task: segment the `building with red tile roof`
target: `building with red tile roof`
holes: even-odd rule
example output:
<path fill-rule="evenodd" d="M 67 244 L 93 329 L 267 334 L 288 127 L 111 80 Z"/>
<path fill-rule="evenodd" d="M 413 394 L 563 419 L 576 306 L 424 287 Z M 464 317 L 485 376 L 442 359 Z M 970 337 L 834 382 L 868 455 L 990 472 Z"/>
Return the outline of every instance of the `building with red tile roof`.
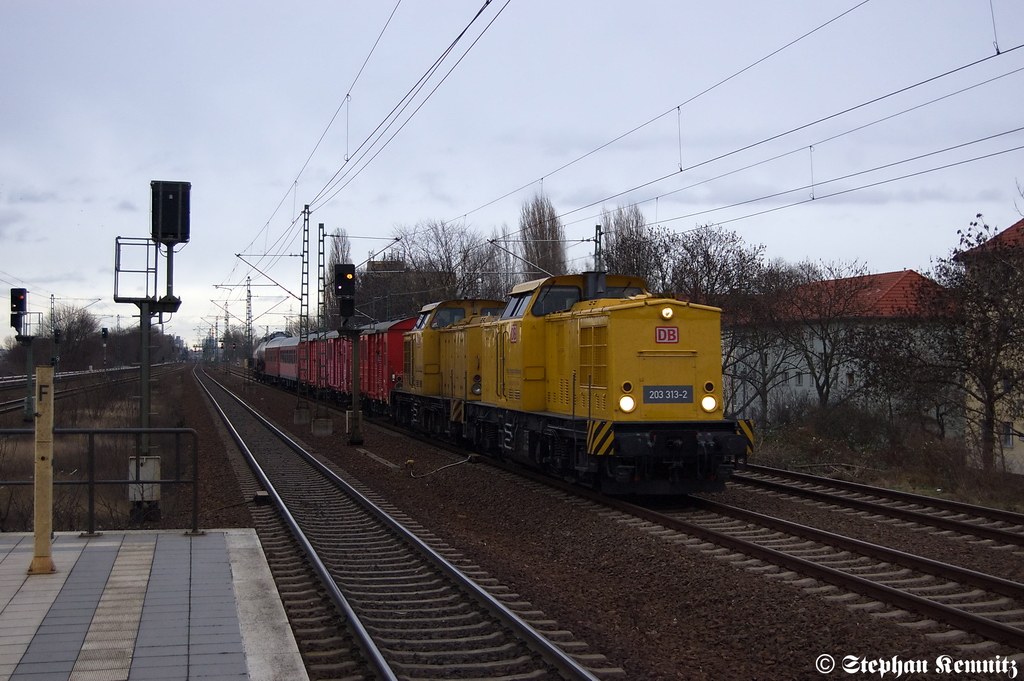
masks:
<path fill-rule="evenodd" d="M 895 318 L 913 316 L 920 312 L 922 293 L 938 290 L 939 284 L 913 270 L 866 275 L 861 277 L 854 277 L 847 280 L 857 292 L 857 307 L 861 311 L 856 316 L 874 318 Z"/>
<path fill-rule="evenodd" d="M 1008 247 L 1015 248 L 1024 248 L 1024 218 L 1002 232 L 994 236 L 991 242 L 995 242 Z"/>
<path fill-rule="evenodd" d="M 864 327 L 894 323 L 923 314 L 932 295 L 942 290 L 939 284 L 911 269 L 884 273 L 810 282 L 797 287 L 784 299 L 776 317 L 768 324 L 777 324 L 778 338 L 765 340 L 757 336 L 759 323 L 747 320 L 725 331 L 737 334 L 725 344 L 730 355 L 726 362 L 736 361 L 736 369 L 729 373 L 727 392 L 735 397 L 732 403 L 746 405 L 737 412 L 744 418 L 765 418 L 765 413 L 779 406 L 819 403 L 822 407 L 858 393 L 862 385 L 857 375 L 857 361 L 854 355 L 857 335 Z M 750 400 L 755 394 L 760 402 Z"/>
<path fill-rule="evenodd" d="M 1024 218 L 1008 228 L 996 234 L 986 242 L 961 254 L 961 256 L 979 254 L 988 251 L 998 249 L 1017 249 L 1024 248 Z"/>
<path fill-rule="evenodd" d="M 783 319 L 789 318 L 794 321 L 811 322 L 815 320 L 814 313 L 819 312 L 832 321 L 859 319 L 891 319 L 913 317 L 920 313 L 926 295 L 941 290 L 939 284 L 913 270 L 900 271 L 830 280 L 814 281 L 797 287 L 792 295 L 789 308 L 781 311 Z"/>

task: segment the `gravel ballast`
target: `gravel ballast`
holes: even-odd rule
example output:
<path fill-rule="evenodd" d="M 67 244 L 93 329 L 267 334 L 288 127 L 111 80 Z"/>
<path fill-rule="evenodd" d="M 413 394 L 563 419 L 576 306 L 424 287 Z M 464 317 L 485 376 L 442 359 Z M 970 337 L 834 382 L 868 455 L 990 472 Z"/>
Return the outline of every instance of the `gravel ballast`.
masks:
<path fill-rule="evenodd" d="M 771 679 L 826 678 L 814 666 L 820 655 L 877 659 L 929 660 L 931 670 L 940 653 L 964 659 L 989 659 L 1002 649 L 961 653 L 952 644 L 933 643 L 918 633 L 787 584 L 783 578 L 750 572 L 705 551 L 693 549 L 622 522 L 591 504 L 520 481 L 483 464 L 458 465 L 432 472 L 453 462 L 451 455 L 368 424 L 361 447 L 348 446 L 341 418 L 334 418 L 335 436 L 313 438 L 308 427 L 291 425 L 296 398 L 258 385 L 251 401 L 272 420 L 360 480 L 517 593 L 625 671 L 628 679 Z M 942 542 L 956 548 L 952 553 L 964 553 L 963 543 L 886 525 L 884 532 L 911 534 L 936 554 Z M 755 502 L 745 504 L 762 512 L 795 504 L 758 494 Z M 756 496 L 733 489 L 717 499 L 736 504 Z M 862 534 L 872 534 L 864 519 L 846 517 L 843 523 Z M 826 513 L 798 503 L 801 509 L 786 512 L 808 517 Z M 1014 557 L 985 550 L 998 556 L 1011 575 Z M 204 440 L 221 436 L 207 423 Z M 226 504 L 221 494 L 202 503 Z M 381 463 L 374 456 L 398 465 L 399 472 Z M 189 412 L 201 423 L 201 412 L 193 406 Z M 841 669 L 831 675 L 848 677 Z"/>

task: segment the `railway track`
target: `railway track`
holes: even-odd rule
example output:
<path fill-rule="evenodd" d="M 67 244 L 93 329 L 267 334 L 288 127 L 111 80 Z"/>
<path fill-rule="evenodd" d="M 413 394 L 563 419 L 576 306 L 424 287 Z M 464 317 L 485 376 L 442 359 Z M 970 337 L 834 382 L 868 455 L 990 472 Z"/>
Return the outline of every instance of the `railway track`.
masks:
<path fill-rule="evenodd" d="M 758 466 L 748 466 L 746 473 L 733 476 L 733 482 L 783 494 L 936 528 L 940 530 L 990 540 L 997 546 L 1024 546 L 1024 514 L 988 508 L 947 500 L 788 471 Z"/>
<path fill-rule="evenodd" d="M 1001 645 L 1024 652 L 1024 584 L 1004 579 L 693 496 L 688 507 L 674 510 L 656 510 L 606 496 L 513 467 L 498 466 L 507 472 L 533 480 L 536 484 L 593 502 L 594 510 L 641 530 L 733 562 L 738 567 L 784 581 L 852 609 L 865 611 L 874 617 L 888 619 L 936 641 L 958 643 L 964 651 L 985 650 Z"/>
<path fill-rule="evenodd" d="M 448 548 L 427 536 L 386 504 L 309 453 L 242 404 L 208 376 L 200 379 L 220 412 L 295 539 L 300 549 L 292 548 L 277 524 L 268 540 L 271 567 L 280 559 L 290 565 L 287 574 L 274 577 L 281 583 L 292 580 L 310 612 L 294 629 L 312 675 L 319 677 L 347 674 L 353 678 L 596 679 L 623 676 L 622 670 L 608 667 L 603 656 L 587 654 L 585 647 L 514 594 Z M 314 588 L 298 567 L 300 551 L 320 579 Z M 281 590 L 287 608 L 288 594 Z"/>
<path fill-rule="evenodd" d="M 930 638 L 955 641 L 966 638 L 965 632 L 1024 651 L 1024 585 L 996 577 L 707 500 L 698 499 L 697 510 L 650 515 L 645 518 L 728 550 L 723 556 L 740 562 L 755 559 L 764 565 L 745 564 L 745 569 L 779 574 L 816 593 L 883 618 L 891 618 L 908 627 L 919 629 Z M 789 574 L 775 572 L 776 567 L 793 572 Z M 807 577 L 819 583 L 806 582 Z"/>
<path fill-rule="evenodd" d="M 874 617 L 890 619 L 936 640 L 959 643 L 964 650 L 986 650 L 999 644 L 1024 652 L 1024 585 L 1014 582 L 728 506 L 693 497 L 699 508 L 665 513 L 615 500 L 511 466 L 496 464 L 515 476 L 532 478 L 540 487 L 557 488 L 574 497 L 584 497 L 595 503 L 595 510 L 616 520 L 731 561 L 739 567 L 780 579 L 853 609 L 867 611 Z M 957 522 L 956 533 L 999 538 L 995 542 L 1015 544 L 1013 517 L 979 520 L 948 518 L 965 510 L 958 507 L 940 514 L 940 522 Z M 936 520 L 933 513 L 922 516 L 904 516 L 909 523 Z M 866 506 L 861 509 L 883 517 L 886 507 Z M 905 498 L 893 505 L 904 511 L 909 503 Z M 865 491 L 856 488 L 854 495 L 859 502 Z M 972 507 L 977 515 L 984 509 Z"/>
<path fill-rule="evenodd" d="M 98 377 L 94 374 L 85 376 L 79 375 L 59 376 L 56 380 L 58 388 L 54 398 L 59 400 L 97 390 L 114 385 L 119 385 L 138 381 L 137 368 L 120 370 L 99 376 L 100 380 L 93 380 Z M 24 410 L 24 394 L 16 398 L 0 401 L 0 415 Z M 171 366 L 154 370 L 152 377 L 153 380 L 172 370 Z M 25 384 L 22 378 L 15 389 L 24 391 Z"/>

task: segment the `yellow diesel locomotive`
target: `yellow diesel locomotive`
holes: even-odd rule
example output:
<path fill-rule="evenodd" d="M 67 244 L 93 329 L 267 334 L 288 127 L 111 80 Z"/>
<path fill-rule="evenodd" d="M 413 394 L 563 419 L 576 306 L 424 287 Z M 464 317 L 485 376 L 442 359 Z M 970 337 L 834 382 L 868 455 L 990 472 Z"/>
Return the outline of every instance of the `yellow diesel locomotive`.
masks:
<path fill-rule="evenodd" d="M 405 333 L 405 384 L 391 394 L 392 416 L 399 424 L 475 447 L 483 453 L 520 462 L 560 478 L 572 480 L 610 494 L 677 494 L 720 490 L 747 452 L 747 440 L 732 420 L 723 419 L 719 309 L 649 295 L 642 279 L 594 272 L 535 280 L 515 287 L 507 304 L 493 301 L 451 301 L 424 308 L 414 330 Z"/>

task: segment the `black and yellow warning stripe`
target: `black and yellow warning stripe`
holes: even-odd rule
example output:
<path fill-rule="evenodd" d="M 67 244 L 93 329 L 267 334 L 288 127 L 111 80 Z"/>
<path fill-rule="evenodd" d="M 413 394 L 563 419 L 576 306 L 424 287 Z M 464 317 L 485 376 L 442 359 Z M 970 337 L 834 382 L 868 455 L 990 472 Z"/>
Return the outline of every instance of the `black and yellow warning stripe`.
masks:
<path fill-rule="evenodd" d="M 453 399 L 450 405 L 450 421 L 457 423 L 465 423 L 465 400 L 459 399 Z"/>
<path fill-rule="evenodd" d="M 609 421 L 593 420 L 588 421 L 587 444 L 587 452 L 592 455 L 610 455 L 614 454 L 614 440 L 613 423 Z"/>
<path fill-rule="evenodd" d="M 754 421 L 751 419 L 742 419 L 737 421 L 738 434 L 743 435 L 746 440 L 746 451 L 748 455 L 753 453 L 754 445 Z"/>

